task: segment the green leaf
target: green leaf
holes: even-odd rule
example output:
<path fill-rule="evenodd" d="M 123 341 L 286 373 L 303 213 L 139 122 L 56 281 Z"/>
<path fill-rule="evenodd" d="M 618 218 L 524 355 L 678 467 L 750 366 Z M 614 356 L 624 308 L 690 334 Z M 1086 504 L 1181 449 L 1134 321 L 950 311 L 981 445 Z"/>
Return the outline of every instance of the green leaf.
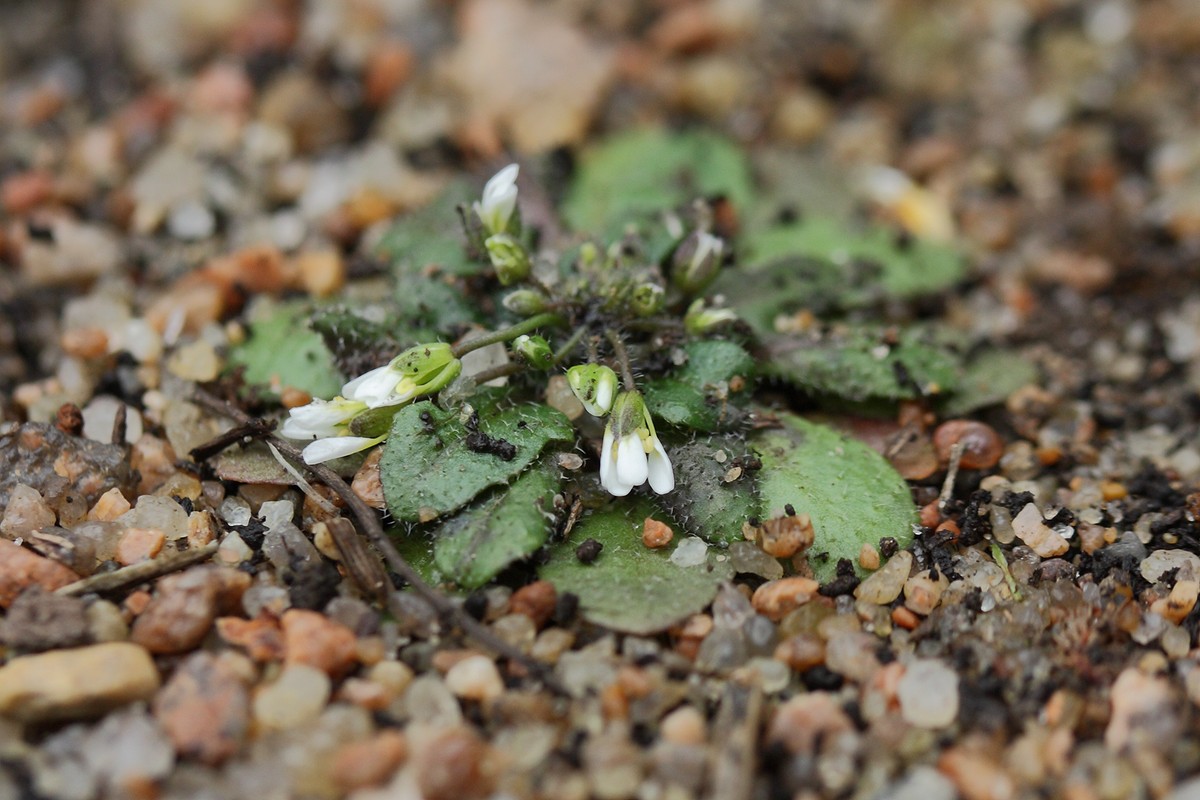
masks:
<path fill-rule="evenodd" d="M 545 542 L 552 529 L 553 515 L 553 498 L 560 484 L 558 470 L 546 464 L 527 470 L 509 486 L 498 488 L 434 528 L 434 564 L 441 575 L 466 588 L 481 586 L 511 564 L 537 551 Z"/>
<path fill-rule="evenodd" d="M 343 379 L 320 335 L 309 328 L 309 310 L 304 304 L 291 303 L 275 306 L 251 323 L 247 339 L 232 349 L 229 355 L 229 365 L 245 367 L 245 378 L 248 383 L 297 388 L 317 397 L 332 397 L 340 391 Z"/>
<path fill-rule="evenodd" d="M 582 615 L 585 620 L 621 632 L 640 635 L 657 633 L 700 611 L 711 602 L 721 581 L 732 577 L 732 565 L 723 553 L 710 550 L 707 563 L 691 567 L 679 567 L 668 560 L 682 538 L 666 547 L 652 550 L 642 545 L 641 534 L 644 518 L 656 515 L 654 507 L 645 499 L 631 503 L 615 503 L 584 518 L 573 530 L 569 539 L 553 546 L 549 559 L 539 570 L 540 576 L 554 584 L 559 593 L 570 592 L 580 597 Z M 583 564 L 576 558 L 575 549 L 589 537 L 604 545 L 600 554 L 591 564 Z"/>
<path fill-rule="evenodd" d="M 689 532 L 711 543 L 728 543 L 743 538 L 742 528 L 747 519 L 759 515 L 758 498 L 755 489 L 755 471 L 745 469 L 742 465 L 748 452 L 744 439 L 732 436 L 721 436 L 668 445 L 667 449 L 675 471 L 676 487 L 672 492 L 657 498 L 659 503 Z"/>
<path fill-rule="evenodd" d="M 564 216 L 570 226 L 577 231 L 611 235 L 640 216 L 662 212 L 702 196 L 725 193 L 739 209 L 748 207 L 753 194 L 751 176 L 746 158 L 736 145 L 716 134 L 702 131 L 674 133 L 658 128 L 648 128 L 614 136 L 584 152 L 564 205 Z"/>
<path fill-rule="evenodd" d="M 797 513 L 809 513 L 815 530 L 815 541 L 809 551 L 809 562 L 817 578 L 824 582 L 833 578 L 839 558 L 850 559 L 858 569 L 858 557 L 863 542 L 875 546 L 882 537 L 894 537 L 902 548 L 910 542 L 917 513 L 907 484 L 882 456 L 868 446 L 826 426 L 812 423 L 788 413 L 780 415 L 781 429 L 762 430 L 750 440 L 763 465 L 758 477 L 761 515 L 764 519 L 781 516 L 789 503 Z"/>
<path fill-rule="evenodd" d="M 966 414 L 986 407 L 1003 403 L 1010 394 L 1024 386 L 1038 382 L 1039 374 L 1037 367 L 1019 353 L 997 349 L 990 349 L 980 353 L 966 364 L 957 390 L 948 400 L 943 409 L 945 414 L 955 416 Z"/>
<path fill-rule="evenodd" d="M 881 329 L 865 326 L 820 331 L 805 335 L 778 336 L 767 342 L 769 356 L 765 363 L 766 373 L 789 381 L 811 392 L 827 394 L 855 402 L 877 399 L 893 401 L 952 392 L 958 384 L 960 368 L 958 357 L 923 330 L 906 329 L 892 342 Z"/>
<path fill-rule="evenodd" d="M 965 276 L 966 261 L 956 248 L 945 244 L 915 238 L 899 240 L 891 229 L 880 226 L 857 229 L 827 217 L 809 216 L 793 224 L 769 228 L 746 236 L 745 244 L 753 264 L 764 264 L 784 256 L 809 256 L 828 261 L 848 272 L 856 261 L 876 265 L 879 269 L 878 284 L 887 295 L 904 298 L 934 293 L 952 286 Z M 858 280 L 847 280 L 849 286 L 862 285 Z M 848 291 L 847 298 L 852 303 L 856 295 Z M 845 278 L 855 277 L 847 272 Z"/>
<path fill-rule="evenodd" d="M 739 344 L 725 340 L 705 340 L 688 343 L 684 348 L 689 359 L 669 377 L 648 382 L 643 388 L 648 407 L 655 418 L 670 425 L 706 432 L 737 428 L 745 418 L 740 406 L 750 393 L 745 387 L 739 392 L 730 392 L 728 382 L 736 376 L 750 379 L 754 372 L 754 360 Z"/>
<path fill-rule="evenodd" d="M 404 215 L 382 236 L 375 249 L 376 254 L 390 263 L 395 276 L 418 275 L 427 267 L 434 266 L 441 272 L 454 275 L 473 275 L 480 271 L 481 265 L 467 257 L 466 243 L 457 209 L 458 204 L 472 201 L 474 192 L 469 181 L 460 181 L 451 185 L 435 200 L 422 208 Z"/>
<path fill-rule="evenodd" d="M 574 441 L 574 431 L 564 415 L 540 403 L 505 404 L 502 393 L 486 391 L 472 396 L 471 402 L 478 413 L 478 432 L 496 441 L 506 442 L 514 447 L 511 460 L 483 447 L 471 448 L 470 432 L 458 411 L 445 411 L 427 400 L 405 407 L 396 414 L 380 465 L 385 497 L 389 511 L 397 519 L 405 521 L 429 521 L 461 508 L 486 489 L 509 481 L 532 463 L 548 443 Z"/>
<path fill-rule="evenodd" d="M 407 340 L 411 342 L 441 339 L 478 320 L 478 315 L 468 299 L 468 293 L 461 281 L 447 276 L 397 275 L 395 295 L 397 316 L 408 330 Z"/>

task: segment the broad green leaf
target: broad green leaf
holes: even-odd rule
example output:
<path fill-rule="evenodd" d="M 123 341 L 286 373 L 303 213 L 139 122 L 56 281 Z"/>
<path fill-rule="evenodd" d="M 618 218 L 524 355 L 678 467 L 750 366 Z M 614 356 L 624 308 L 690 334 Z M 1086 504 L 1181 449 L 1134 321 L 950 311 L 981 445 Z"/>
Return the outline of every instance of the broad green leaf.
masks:
<path fill-rule="evenodd" d="M 740 266 L 722 271 L 711 289 L 712 293 L 724 295 L 728 305 L 762 337 L 774 334 L 777 317 L 793 315 L 803 310 L 818 316 L 871 305 L 885 296 L 880 283 L 878 265 L 857 261 L 841 267 L 825 259 L 810 256 L 792 255 L 780 257 L 755 267 Z"/>
<path fill-rule="evenodd" d="M 897 297 L 913 297 L 940 291 L 954 285 L 965 276 L 966 260 L 953 246 L 914 238 L 899 240 L 891 229 L 879 226 L 856 229 L 831 218 L 807 215 L 799 222 L 755 232 L 746 237 L 745 245 L 753 264 L 764 264 L 780 257 L 802 255 L 826 260 L 848 271 L 856 261 L 879 265 L 878 284 L 886 294 Z"/>
<path fill-rule="evenodd" d="M 427 400 L 405 407 L 396 414 L 380 466 L 385 497 L 389 511 L 396 519 L 406 521 L 428 521 L 459 509 L 488 488 L 508 482 L 530 465 L 549 442 L 571 442 L 575 434 L 566 416 L 540 403 L 505 404 L 502 393 L 486 391 L 474 395 L 470 401 L 478 413 L 477 431 L 493 441 L 513 445 L 511 460 L 480 442 L 474 442 L 460 411 L 445 411 Z"/>
<path fill-rule="evenodd" d="M 913 329 L 903 331 L 893 341 L 880 330 L 869 327 L 836 329 L 804 335 L 776 336 L 766 344 L 769 356 L 763 367 L 767 373 L 791 382 L 811 392 L 825 394 L 856 402 L 874 399 L 897 400 L 952 392 L 958 384 L 960 369 L 958 357 L 924 331 Z"/>
<path fill-rule="evenodd" d="M 545 542 L 552 528 L 553 518 L 553 498 L 560 484 L 558 470 L 548 465 L 531 467 L 509 486 L 497 488 L 484 498 L 476 501 L 434 529 L 434 564 L 441 575 L 466 588 L 480 587 L 511 564 L 537 551 Z"/>
<path fill-rule="evenodd" d="M 397 276 L 395 295 L 397 318 L 408 331 L 408 341 L 447 339 L 449 335 L 478 320 L 478 315 L 467 298 L 467 292 L 461 281 L 450 276 L 401 274 Z"/>
<path fill-rule="evenodd" d="M 638 217 L 668 210 L 702 196 L 726 194 L 739 209 L 748 207 L 753 194 L 750 171 L 744 155 L 735 144 L 713 133 L 701 131 L 674 133 L 658 128 L 647 128 L 614 136 L 584 152 L 564 205 L 564 216 L 570 226 L 580 232 L 611 234 Z"/>
<path fill-rule="evenodd" d="M 758 498 L 755 489 L 756 471 L 747 469 L 743 465 L 749 452 L 742 437 L 722 436 L 701 439 L 667 446 L 676 477 L 676 489 L 656 499 L 685 530 L 712 543 L 727 543 L 743 538 L 742 526 L 749 518 L 758 516 Z"/>
<path fill-rule="evenodd" d="M 1004 402 L 1010 394 L 1024 386 L 1038 381 L 1039 375 L 1037 367 L 1019 353 L 997 349 L 990 349 L 979 354 L 969 361 L 965 367 L 958 388 L 946 403 L 943 410 L 948 415 L 960 415 Z"/>
<path fill-rule="evenodd" d="M 391 263 L 395 276 L 418 275 L 428 267 L 436 267 L 439 272 L 455 275 L 470 275 L 478 272 L 482 265 L 467 258 L 466 244 L 457 207 L 460 203 L 469 203 L 475 194 L 468 181 L 460 181 L 451 185 L 435 200 L 425 207 L 401 216 L 381 238 L 375 249 L 376 254 Z"/>
<path fill-rule="evenodd" d="M 741 406 L 750 393 L 747 384 L 736 392 L 731 391 L 729 383 L 735 376 L 750 380 L 754 372 L 754 361 L 739 344 L 723 340 L 693 341 L 684 347 L 688 357 L 686 362 L 670 376 L 645 383 L 644 392 L 648 407 L 656 419 L 671 425 L 706 432 L 731 429 L 740 425 L 744 418 Z"/>
<path fill-rule="evenodd" d="M 810 514 L 816 538 L 808 553 L 810 565 L 819 581 L 833 579 L 839 558 L 850 559 L 858 570 L 858 557 L 863 542 L 876 546 L 881 538 L 894 537 L 903 548 L 911 541 L 916 512 L 907 484 L 879 454 L 866 445 L 835 430 L 789 414 L 780 415 L 781 428 L 760 431 L 749 441 L 763 462 L 758 478 L 761 515 L 764 519 L 782 515 L 789 503 L 797 513 Z"/>
<path fill-rule="evenodd" d="M 386 363 L 408 344 L 417 339 L 414 335 L 411 339 L 392 308 L 382 313 L 375 319 L 364 316 L 353 309 L 342 306 L 337 306 L 316 311 L 310 325 L 322 338 L 325 345 L 331 352 L 337 364 L 346 375 L 358 375 Z"/>
<path fill-rule="evenodd" d="M 663 518 L 647 500 L 617 502 L 584 518 L 573 530 L 569 539 L 553 545 L 548 561 L 539 570 L 540 576 L 554 584 L 559 593 L 570 592 L 580 597 L 582 616 L 589 622 L 622 632 L 643 635 L 660 632 L 701 610 L 711 602 L 721 581 L 732 577 L 732 566 L 723 552 L 710 549 L 706 563 L 689 567 L 679 567 L 668 559 L 683 538 L 677 535 L 671 545 L 654 551 L 642 545 L 641 534 L 645 517 Z M 589 537 L 604 545 L 600 555 L 590 564 L 582 564 L 574 554 L 578 545 Z"/>
<path fill-rule="evenodd" d="M 251 323 L 247 339 L 230 351 L 229 362 L 231 366 L 244 366 L 246 382 L 268 386 L 294 387 L 317 397 L 331 397 L 340 391 L 343 380 L 321 336 L 309 327 L 309 309 L 302 304 L 291 303 L 277 306 L 264 311 L 264 315 Z"/>

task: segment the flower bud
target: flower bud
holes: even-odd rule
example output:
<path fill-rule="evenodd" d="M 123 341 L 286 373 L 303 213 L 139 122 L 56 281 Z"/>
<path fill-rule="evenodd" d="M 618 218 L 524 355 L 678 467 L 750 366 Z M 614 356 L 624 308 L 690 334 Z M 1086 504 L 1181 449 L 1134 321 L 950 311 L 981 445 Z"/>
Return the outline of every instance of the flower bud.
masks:
<path fill-rule="evenodd" d="M 536 369 L 547 369 L 552 366 L 554 358 L 553 352 L 548 342 L 541 335 L 520 335 L 512 343 L 512 350 Z"/>
<path fill-rule="evenodd" d="M 502 305 L 512 313 L 525 317 L 536 315 L 546 310 L 546 297 L 534 289 L 518 289 L 505 296 L 502 301 Z"/>
<path fill-rule="evenodd" d="M 485 239 L 485 246 L 500 283 L 506 286 L 522 280 L 529 276 L 531 266 L 529 256 L 521 245 L 511 236 L 507 234 L 495 234 Z"/>
<path fill-rule="evenodd" d="M 724 240 L 705 231 L 695 231 L 683 240 L 676 250 L 672 260 L 672 280 L 681 289 L 689 294 L 695 294 L 704 290 L 716 277 L 721 265 L 724 248 Z"/>
<path fill-rule="evenodd" d="M 663 306 L 665 295 L 663 288 L 655 283 L 648 282 L 635 286 L 629 297 L 630 308 L 637 316 L 649 316 L 659 311 Z"/>
<path fill-rule="evenodd" d="M 432 343 L 414 346 L 403 352 L 386 365 L 370 371 L 348 382 L 341 391 L 345 398 L 363 403 L 371 409 L 405 404 L 417 397 L 434 393 L 443 388 L 458 375 L 462 367 L 461 362 L 454 355 L 451 346 L 446 343 Z"/>
<path fill-rule="evenodd" d="M 515 164 L 511 164 L 501 170 L 486 183 L 480 200 L 473 203 L 473 208 L 484 227 L 491 235 L 506 233 L 516 205 L 517 194 L 516 179 L 520 168 Z"/>
<path fill-rule="evenodd" d="M 684 317 L 684 325 L 686 330 L 693 335 L 701 335 L 738 320 L 736 313 L 730 309 L 707 308 L 704 299 L 697 298 L 689 307 Z"/>
<path fill-rule="evenodd" d="M 576 397 L 584 406 L 587 411 L 595 416 L 605 416 L 611 409 L 620 384 L 615 372 L 607 366 L 597 364 L 575 365 L 566 371 L 568 383 Z"/>

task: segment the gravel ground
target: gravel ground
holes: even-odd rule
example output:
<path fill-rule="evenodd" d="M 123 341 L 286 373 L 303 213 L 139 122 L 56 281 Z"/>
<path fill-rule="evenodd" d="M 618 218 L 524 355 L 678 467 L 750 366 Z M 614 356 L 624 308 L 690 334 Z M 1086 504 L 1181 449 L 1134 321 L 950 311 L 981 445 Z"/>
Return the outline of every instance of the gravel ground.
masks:
<path fill-rule="evenodd" d="M 671 798 L 1200 798 L 1200 610 L 1200 138 L 1200 8 L 1184 0 L 777 3 L 740 0 L 363 0 L 301 4 L 284 0 L 30 0 L 0 5 L 0 569 L 0 798 Z M 866 440 L 912 428 L 917 443 L 891 458 L 910 481 L 924 528 L 907 551 L 871 543 L 859 559 L 874 574 L 817 588 L 799 567 L 749 550 L 708 610 L 657 636 L 624 636 L 580 622 L 570 599 L 545 583 L 507 579 L 455 604 L 550 672 L 492 654 L 422 597 L 362 582 L 377 555 L 339 540 L 341 510 L 285 484 L 262 482 L 188 454 L 234 425 L 192 394 L 196 384 L 221 397 L 225 358 L 263 298 L 372 292 L 372 247 L 394 217 L 429 202 L 457 174 L 480 180 L 511 156 L 538 168 L 554 201 L 579 149 L 597 135 L 651 122 L 707 124 L 746 146 L 772 192 L 797 204 L 835 202 L 847 191 L 812 179 L 815 164 L 848 176 L 864 166 L 895 165 L 928 190 L 927 204 L 971 253 L 972 278 L 916 312 L 1025 355 L 1042 377 L 971 419 L 945 420 L 911 403 L 886 423 L 845 422 Z M 968 442 L 959 471 L 946 481 L 949 444 Z M 354 488 L 372 500 L 369 473 Z"/>

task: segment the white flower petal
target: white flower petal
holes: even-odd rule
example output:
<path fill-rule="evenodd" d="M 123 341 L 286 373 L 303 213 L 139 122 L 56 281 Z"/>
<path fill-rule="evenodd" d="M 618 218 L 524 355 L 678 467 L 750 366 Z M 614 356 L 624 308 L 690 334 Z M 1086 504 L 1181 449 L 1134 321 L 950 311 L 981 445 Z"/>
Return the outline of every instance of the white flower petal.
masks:
<path fill-rule="evenodd" d="M 342 389 L 342 395 L 348 399 L 363 402 L 384 396 L 391 391 L 402 376 L 388 365 L 371 370 L 355 378 L 344 385 Z"/>
<path fill-rule="evenodd" d="M 335 436 L 316 440 L 304 448 L 303 455 L 306 464 L 313 465 L 359 452 L 382 442 L 387 437 L 379 437 L 375 438 L 351 436 Z"/>
<path fill-rule="evenodd" d="M 655 436 L 652 441 L 652 450 L 648 455 L 648 481 L 652 490 L 659 494 L 666 494 L 674 489 L 675 483 L 672 465 L 660 441 Z"/>
<path fill-rule="evenodd" d="M 474 210 L 490 233 L 495 234 L 502 233 L 507 229 L 508 223 L 515 209 L 518 190 L 515 183 L 519 170 L 518 164 L 510 164 L 495 175 L 486 183 L 482 195 L 482 200 L 473 204 Z"/>
<path fill-rule="evenodd" d="M 301 439 L 322 438 L 339 435 L 346 424 L 367 407 L 363 404 L 338 397 L 330 401 L 315 399 L 307 405 L 291 409 L 287 418 L 280 429 L 280 434 L 286 438 Z"/>
<path fill-rule="evenodd" d="M 622 437 L 617 443 L 616 476 L 619 483 L 637 487 L 647 480 L 648 474 L 647 457 L 639 435 L 635 432 Z"/>

